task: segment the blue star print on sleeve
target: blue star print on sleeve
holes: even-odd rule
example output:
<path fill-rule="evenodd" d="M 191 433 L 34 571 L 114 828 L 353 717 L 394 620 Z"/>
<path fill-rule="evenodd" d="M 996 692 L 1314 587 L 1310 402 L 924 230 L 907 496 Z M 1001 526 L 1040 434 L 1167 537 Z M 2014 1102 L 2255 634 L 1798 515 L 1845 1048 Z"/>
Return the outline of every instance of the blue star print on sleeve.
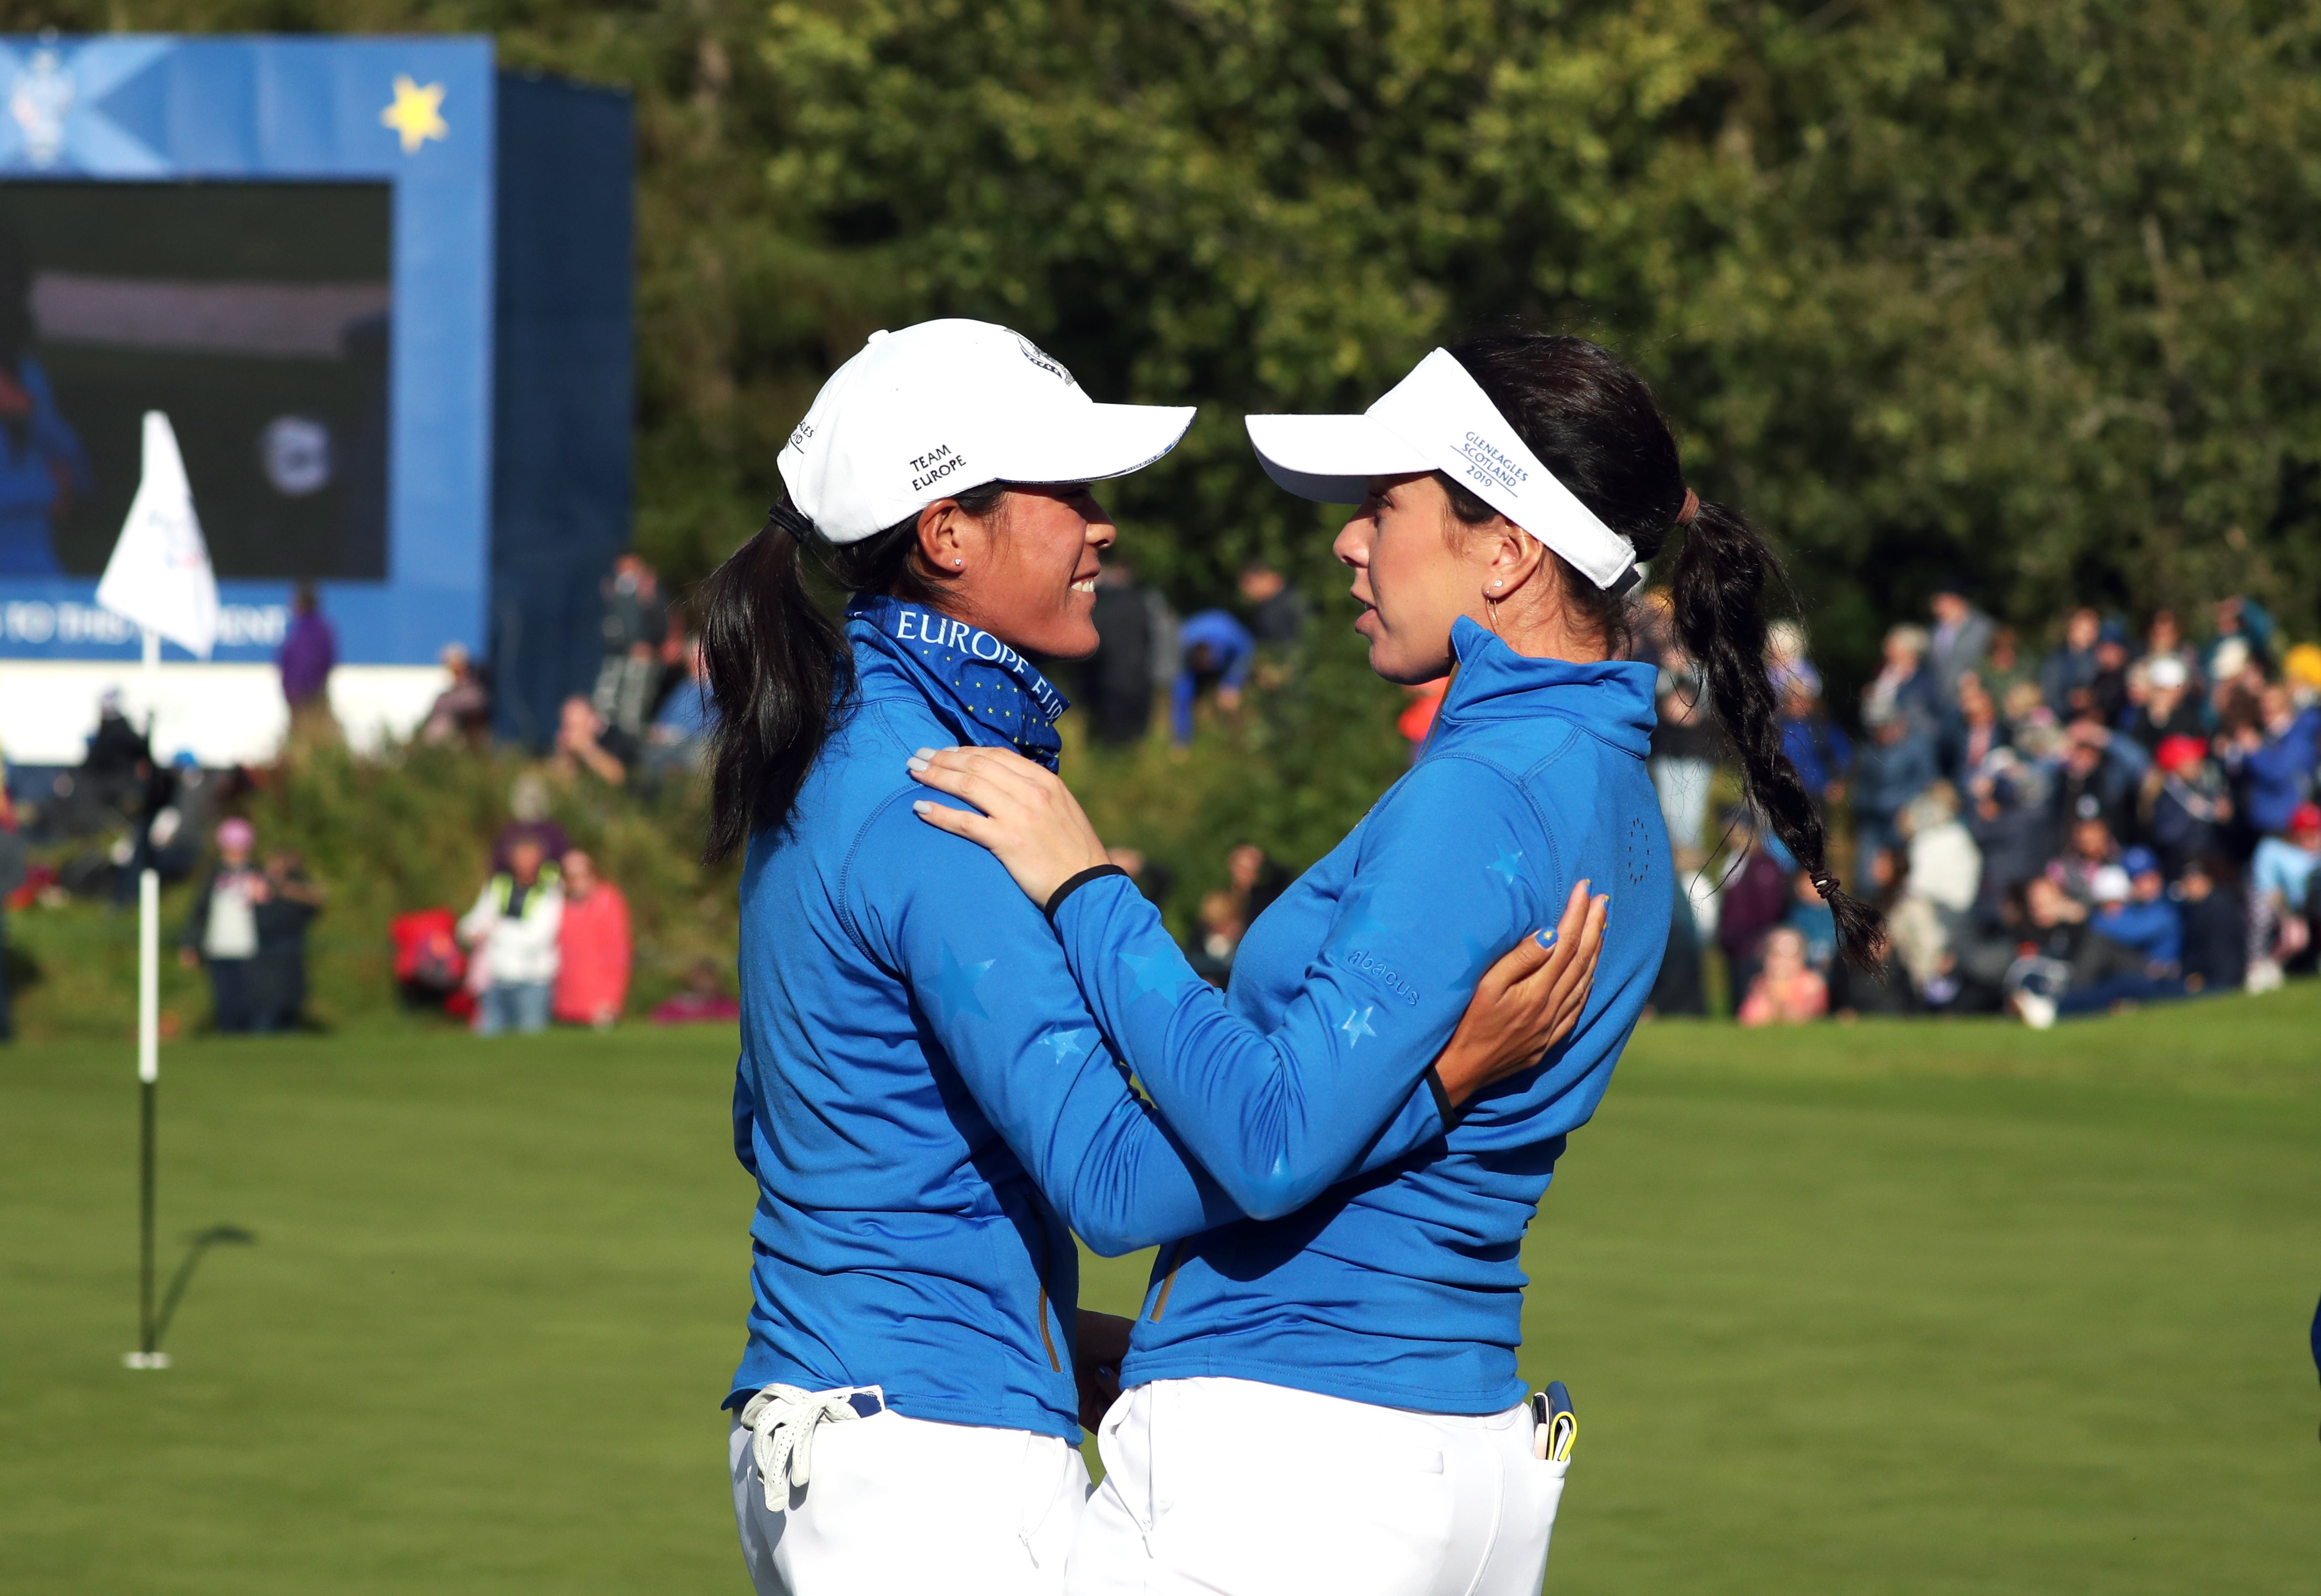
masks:
<path fill-rule="evenodd" d="M 1355 1167 L 1374 1168 L 1434 1139 L 1446 1128 L 1424 1075 L 1453 1030 L 1482 972 L 1521 938 L 1551 922 L 1545 909 L 1570 890 L 1552 862 L 1525 856 L 1523 837 L 1542 830 L 1522 791 L 1488 766 L 1461 758 L 1434 758 L 1407 775 L 1363 822 L 1353 889 L 1341 902 L 1325 946 L 1276 1029 L 1264 1033 L 1231 1011 L 1222 995 L 1193 974 L 1151 907 L 1124 879 L 1104 878 L 1078 890 L 1059 909 L 1056 926 L 1072 969 L 1099 1020 L 1168 1122 L 1241 1209 L 1260 1219 L 1299 1209 Z"/>
<path fill-rule="evenodd" d="M 902 975 L 922 1016 L 928 1051 L 947 1060 L 977 1104 L 1071 1227 L 1097 1252 L 1109 1256 L 1188 1235 L 1241 1216 L 1133 1091 L 1083 1005 L 1046 920 L 985 849 L 921 822 L 899 796 L 863 833 L 847 888 L 850 912 L 869 952 Z"/>
<path fill-rule="evenodd" d="M 974 963 L 962 963 L 947 942 L 937 947 L 937 968 L 916 988 L 930 1004 L 941 1012 L 944 1023 L 953 1027 L 965 1019 L 988 1020 L 989 1016 L 978 999 L 978 987 L 997 961 L 991 957 Z"/>

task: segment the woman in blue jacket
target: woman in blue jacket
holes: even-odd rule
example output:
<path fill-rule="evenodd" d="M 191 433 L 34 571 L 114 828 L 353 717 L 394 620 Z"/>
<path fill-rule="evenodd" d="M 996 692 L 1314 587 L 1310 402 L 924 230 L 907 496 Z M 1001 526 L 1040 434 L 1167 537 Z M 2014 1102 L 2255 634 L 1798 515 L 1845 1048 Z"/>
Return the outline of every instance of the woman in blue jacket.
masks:
<path fill-rule="evenodd" d="M 1337 540 L 1377 671 L 1404 684 L 1454 674 L 1423 755 L 1353 831 L 1250 928 L 1224 995 L 1195 978 L 1146 903 L 1104 866 L 1102 847 L 1062 785 L 1036 766 L 988 750 L 922 750 L 914 772 L 975 810 L 922 802 L 923 820 L 988 846 L 1052 920 L 1075 980 L 1161 1113 L 1248 1215 L 1161 1251 L 1100 1442 L 1108 1473 L 1084 1520 L 1067 1584 L 1073 1596 L 1135 1591 L 1508 1596 L 1538 1590 L 1564 1465 L 1543 1459 L 1518 1374 L 1524 1235 L 1569 1134 L 1590 1116 L 1653 984 L 1673 894 L 1666 840 L 1645 766 L 1655 669 L 1625 660 L 1628 593 L 1674 529 L 1686 532 L 1670 582 L 1679 641 L 1702 667 L 1752 802 L 1816 882 L 1852 956 L 1870 957 L 1877 921 L 1827 874 L 1821 822 L 1782 747 L 1760 606 L 1774 561 L 1746 521 L 1685 487 L 1673 440 L 1643 383 L 1604 350 L 1576 338 L 1514 335 L 1436 350 L 1363 416 L 1249 418 L 1252 438 L 1274 480 L 1308 498 L 1361 505 Z M 1224 1173 L 1291 1153 L 1306 1058 L 1334 1034 L 1357 1046 L 1406 1015 L 1442 1028 L 1489 952 L 1584 877 L 1618 896 L 1592 998 L 1577 1030 L 1542 1062 L 1445 1114 L 1448 1130 L 1280 1219 Z"/>
<path fill-rule="evenodd" d="M 989 854 L 913 819 L 909 750 L 936 741 L 1003 748 L 1052 768 L 1062 700 L 1024 656 L 1088 654 L 1097 556 L 1115 536 L 1088 483 L 1140 468 L 1173 447 L 1191 412 L 1094 404 L 1058 363 L 1004 327 L 947 320 L 875 337 L 829 381 L 779 458 L 789 499 L 703 594 L 704 667 L 717 705 L 711 857 L 747 846 L 741 888 L 742 1043 L 733 1115 L 737 1154 L 758 1182 L 748 1346 L 727 1397 L 736 1516 L 752 1579 L 762 1592 L 1056 1591 L 1088 1485 L 1079 1455 L 1075 1230 L 1106 1254 L 1191 1235 L 1241 1217 L 1233 1190 L 1267 1213 L 1285 1212 L 1354 1171 L 1382 1166 L 1442 1135 L 1447 1111 L 1497 1072 L 1537 1056 L 1580 1001 L 1593 939 L 1572 914 L 1554 955 L 1530 940 L 1483 980 L 1468 1022 L 1286 1116 L 1296 1145 L 1263 1164 L 1203 1171 L 1131 1090 L 1070 976 L 1054 933 Z M 813 602 L 800 564 L 809 550 L 853 594 L 842 632 Z"/>

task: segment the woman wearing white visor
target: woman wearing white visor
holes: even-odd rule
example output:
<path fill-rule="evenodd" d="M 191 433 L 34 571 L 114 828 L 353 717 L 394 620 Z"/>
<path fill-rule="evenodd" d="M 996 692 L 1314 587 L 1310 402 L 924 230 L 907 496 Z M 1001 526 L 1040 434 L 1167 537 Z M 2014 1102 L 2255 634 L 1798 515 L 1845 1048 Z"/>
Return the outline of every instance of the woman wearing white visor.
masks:
<path fill-rule="evenodd" d="M 1645 766 L 1655 669 L 1621 659 L 1637 565 L 1684 530 L 1670 584 L 1679 637 L 1702 665 L 1752 800 L 1823 890 L 1851 954 L 1868 957 L 1877 924 L 1825 872 L 1822 828 L 1778 737 L 1760 606 L 1774 562 L 1745 521 L 1686 489 L 1674 441 L 1643 383 L 1603 349 L 1571 337 L 1500 335 L 1434 352 L 1363 416 L 1252 416 L 1248 429 L 1269 473 L 1294 493 L 1361 506 L 1338 538 L 1376 670 L 1402 684 L 1454 674 L 1423 756 L 1345 841 L 1275 902 L 1241 943 L 1228 994 L 1201 984 L 1129 884 L 1100 875 L 1101 846 L 1068 793 L 1039 767 L 989 750 L 950 749 L 917 762 L 922 778 L 983 812 L 928 808 L 923 819 L 988 845 L 1052 919 L 1074 976 L 1142 1084 L 1196 1156 L 1219 1171 L 1261 1159 L 1297 1084 L 1289 1066 L 1325 1027 L 1359 1038 L 1407 1013 L 1442 1014 L 1443 997 L 1576 880 L 1591 879 L 1616 899 L 1592 997 L 1575 1032 L 1543 1061 L 1446 1115 L 1446 1133 L 1282 1219 L 1237 1220 L 1161 1251 L 1115 1404 L 1098 1431 L 1108 1474 L 1084 1521 L 1067 1585 L 1074 1596 L 1170 1593 L 1508 1596 L 1539 1588 L 1564 1465 L 1542 1459 L 1517 1365 L 1523 1286 L 1519 1246 L 1569 1134 L 1590 1116 L 1653 984 L 1673 893 L 1666 839 Z"/>
<path fill-rule="evenodd" d="M 704 659 L 722 717 L 714 766 L 713 858 L 744 845 L 740 968 L 743 1015 L 733 1118 L 736 1151 L 758 1182 L 748 1346 L 730 1390 L 729 1459 L 744 1557 L 760 1591 L 867 1596 L 1057 1591 L 1088 1485 L 1079 1457 L 1075 1230 L 1107 1254 L 1197 1233 L 1241 1213 L 1131 1092 L 1066 969 L 1054 933 L 989 855 L 913 819 L 910 751 L 938 741 L 1001 747 L 1051 767 L 1061 699 L 1024 657 L 1086 655 L 1097 557 L 1115 534 L 1088 483 L 1138 469 L 1174 446 L 1192 412 L 1097 404 L 1045 353 L 1004 327 L 948 320 L 878 336 L 830 379 L 778 461 L 790 497 L 704 590 Z M 1518 932 L 1457 1038 L 1312 1105 L 1293 1158 L 1222 1174 L 1282 1212 L 1354 1169 L 1379 1166 L 1440 1133 L 1439 1108 L 1538 1054 L 1577 1014 L 1592 944 L 1575 914 L 1552 957 Z M 801 573 L 809 552 L 853 592 L 842 630 L 816 608 Z"/>

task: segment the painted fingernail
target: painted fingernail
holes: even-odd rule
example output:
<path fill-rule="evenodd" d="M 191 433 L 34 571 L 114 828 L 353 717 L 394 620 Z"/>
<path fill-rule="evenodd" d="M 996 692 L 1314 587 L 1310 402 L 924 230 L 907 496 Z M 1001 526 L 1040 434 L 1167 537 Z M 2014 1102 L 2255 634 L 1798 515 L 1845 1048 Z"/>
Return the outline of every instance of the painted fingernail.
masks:
<path fill-rule="evenodd" d="M 1558 939 L 1558 932 L 1552 928 L 1547 928 L 1535 932 L 1535 939 L 1543 948 L 1552 948 Z"/>
<path fill-rule="evenodd" d="M 923 747 L 915 749 L 915 757 L 922 760 L 930 758 L 938 751 L 932 748 Z"/>
<path fill-rule="evenodd" d="M 930 760 L 922 756 L 915 756 L 906 761 L 906 767 L 915 774 L 922 772 L 930 767 Z"/>
<path fill-rule="evenodd" d="M 930 812 L 933 806 L 929 801 L 915 801 L 912 805 L 915 813 L 923 814 Z"/>

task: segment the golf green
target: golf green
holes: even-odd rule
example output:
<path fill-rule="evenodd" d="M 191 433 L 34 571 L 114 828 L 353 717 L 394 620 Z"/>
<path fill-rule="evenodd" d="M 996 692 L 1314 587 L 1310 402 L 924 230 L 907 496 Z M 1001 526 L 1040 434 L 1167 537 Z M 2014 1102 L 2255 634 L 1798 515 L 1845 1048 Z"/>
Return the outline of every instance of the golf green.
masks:
<path fill-rule="evenodd" d="M 2321 1263 L 2321 985 L 2029 1032 L 1997 1024 L 1831 1026 L 1776 1033 L 1666 1023 L 1641 1032 L 1597 1120 L 1575 1137 L 1528 1245 L 1527 1374 L 1570 1383 L 1583 1425 L 1548 1582 L 1561 1592 L 2307 1592 L 2321 1574 L 2321 1397 L 2306 1346 Z M 194 1230 L 233 1223 L 257 1240 L 211 1250 L 168 1336 L 168 1371 L 124 1370 L 135 1333 L 135 1092 L 128 1047 L 49 1046 L 0 1056 L 0 1578 L 9 1593 L 744 1591 L 724 1479 L 722 1396 L 739 1346 L 750 1193 L 727 1138 L 733 1033 L 626 1030 L 490 1043 L 459 1035 L 203 1041 L 164 1049 L 160 1206 L 164 1278 Z M 1144 1261 L 1089 1262 L 1088 1305 L 1133 1311 Z"/>

